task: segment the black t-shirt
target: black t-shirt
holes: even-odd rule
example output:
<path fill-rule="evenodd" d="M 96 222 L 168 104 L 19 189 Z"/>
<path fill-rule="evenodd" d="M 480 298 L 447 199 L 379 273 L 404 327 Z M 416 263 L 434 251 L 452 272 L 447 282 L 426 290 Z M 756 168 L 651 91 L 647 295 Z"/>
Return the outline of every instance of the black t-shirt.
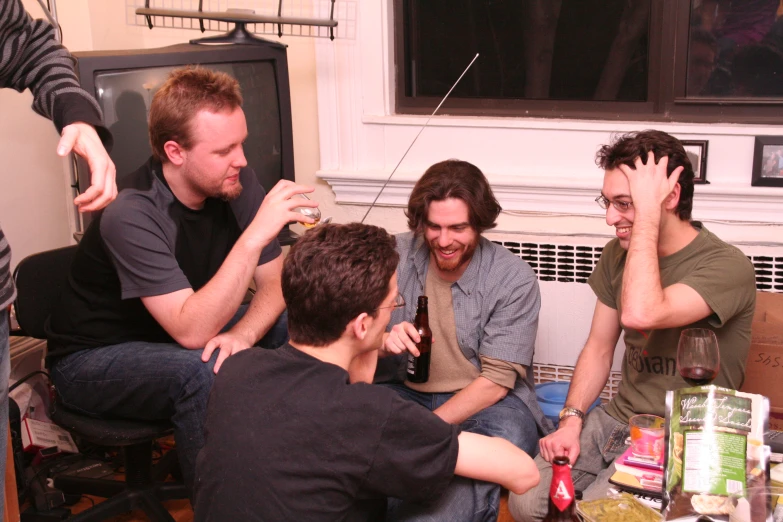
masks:
<path fill-rule="evenodd" d="M 322 362 L 286 344 L 275 351 L 252 348 L 231 357 L 225 362 L 216 378 L 209 400 L 206 427 L 206 442 L 197 459 L 194 509 L 196 521 L 352 521 L 383 520 L 387 496 L 415 501 L 429 501 L 443 492 L 450 482 L 456 466 L 459 430 L 416 403 L 404 400 L 388 388 L 364 383 L 350 384 L 345 370 L 335 365 Z"/>
<path fill-rule="evenodd" d="M 47 325 L 50 357 L 58 357 L 84 349 L 111 345 L 129 341 L 170 342 L 174 341 L 144 307 L 140 297 L 162 295 L 187 288 L 199 290 L 215 275 L 242 232 L 252 221 L 265 195 L 253 171 L 247 167 L 240 171 L 241 195 L 231 202 L 209 197 L 201 210 L 189 209 L 177 200 L 166 183 L 160 163 L 151 159 L 144 166 L 121 180 L 119 195 L 88 228 L 76 252 L 68 281 Z M 264 248 L 258 262 L 259 266 L 278 257 L 282 251 L 276 240 Z"/>

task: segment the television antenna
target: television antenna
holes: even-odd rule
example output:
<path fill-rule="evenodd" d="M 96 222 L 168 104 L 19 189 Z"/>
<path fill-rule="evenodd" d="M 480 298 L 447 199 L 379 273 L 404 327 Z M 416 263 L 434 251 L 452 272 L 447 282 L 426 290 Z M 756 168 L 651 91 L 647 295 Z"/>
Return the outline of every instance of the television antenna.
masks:
<path fill-rule="evenodd" d="M 45 4 L 43 0 L 37 0 L 44 14 L 54 29 L 55 35 L 54 33 L 55 39 L 58 43 L 62 43 L 62 32 L 58 21 L 57 16 L 56 0 L 49 0 L 50 4 L 50 7 Z"/>
<path fill-rule="evenodd" d="M 384 183 L 360 222 L 363 223 L 379 198 L 381 194 L 388 184 L 398 168 L 409 152 L 432 118 L 438 111 L 454 89 L 458 84 L 479 56 L 479 53 L 476 54 L 437 106 L 433 112 L 422 126 L 394 168 L 389 176 Z"/>
<path fill-rule="evenodd" d="M 331 6 L 329 18 L 290 17 L 282 15 L 283 0 L 278 0 L 277 16 L 256 14 L 253 9 L 228 9 L 223 12 L 203 10 L 203 0 L 199 0 L 199 10 L 191 10 L 155 8 L 150 8 L 150 0 L 145 0 L 145 7 L 136 8 L 136 14 L 145 16 L 149 28 L 153 30 L 154 26 L 152 20 L 153 16 L 187 19 L 198 19 L 201 32 L 205 32 L 204 20 L 232 23 L 236 24 L 232 30 L 222 35 L 191 40 L 191 44 L 220 44 L 224 43 L 239 44 L 269 44 L 267 40 L 256 36 L 246 29 L 247 24 L 270 24 L 277 25 L 279 38 L 283 36 L 283 25 L 294 25 L 316 27 L 324 27 L 329 29 L 329 38 L 334 41 L 334 30 L 338 23 L 334 18 L 335 0 L 331 0 Z"/>

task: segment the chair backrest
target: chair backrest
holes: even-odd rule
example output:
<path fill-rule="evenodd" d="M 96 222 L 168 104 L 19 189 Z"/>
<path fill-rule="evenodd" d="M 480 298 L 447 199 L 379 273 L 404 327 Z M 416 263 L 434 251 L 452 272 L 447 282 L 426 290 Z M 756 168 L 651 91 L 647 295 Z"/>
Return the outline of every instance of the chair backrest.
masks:
<path fill-rule="evenodd" d="M 30 255 L 22 260 L 15 269 L 14 276 L 17 288 L 17 298 L 14 304 L 17 321 L 24 334 L 28 336 L 40 339 L 46 339 L 45 326 L 46 321 L 58 299 L 62 289 L 67 282 L 70 269 L 77 247 L 74 245 Z"/>

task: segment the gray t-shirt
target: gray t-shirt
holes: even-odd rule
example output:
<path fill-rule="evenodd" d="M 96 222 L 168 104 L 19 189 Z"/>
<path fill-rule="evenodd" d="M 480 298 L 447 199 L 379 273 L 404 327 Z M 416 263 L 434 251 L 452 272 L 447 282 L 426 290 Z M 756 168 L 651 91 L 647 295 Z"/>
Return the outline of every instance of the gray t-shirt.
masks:
<path fill-rule="evenodd" d="M 140 297 L 166 294 L 187 288 L 199 290 L 215 275 L 239 237 L 254 217 L 265 195 L 252 169 L 242 169 L 239 176 L 243 189 L 239 197 L 229 203 L 210 197 L 201 210 L 188 209 L 177 200 L 165 182 L 160 163 L 151 160 L 136 172 L 122 179 L 120 195 L 88 228 L 75 256 L 68 284 L 53 311 L 49 326 L 49 356 L 57 357 L 83 349 L 131 341 L 174 342 L 141 303 Z M 277 240 L 264 247 L 258 265 L 268 262 L 282 254 Z"/>

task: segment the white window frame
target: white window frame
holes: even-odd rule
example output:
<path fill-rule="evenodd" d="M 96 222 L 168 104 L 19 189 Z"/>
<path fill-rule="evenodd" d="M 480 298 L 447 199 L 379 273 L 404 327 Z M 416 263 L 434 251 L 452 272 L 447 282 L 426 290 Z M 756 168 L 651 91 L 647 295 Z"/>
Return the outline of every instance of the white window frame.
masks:
<path fill-rule="evenodd" d="M 697 185 L 694 203 L 694 219 L 774 223 L 783 223 L 783 188 L 750 186 L 755 135 L 783 135 L 781 126 L 730 125 L 523 118 L 436 116 L 432 119 L 378 200 L 378 205 L 405 206 L 414 183 L 429 165 L 447 158 L 459 158 L 476 164 L 487 176 L 503 209 L 529 212 L 603 216 L 604 212 L 592 201 L 600 192 L 603 173 L 594 165 L 594 154 L 600 145 L 609 142 L 614 133 L 656 128 L 687 140 L 708 139 L 707 179 L 710 185 Z M 369 205 L 428 117 L 394 114 L 394 57 L 392 0 L 356 1 L 355 28 L 350 39 L 315 40 L 321 168 L 316 174 L 331 186 L 338 204 Z"/>

